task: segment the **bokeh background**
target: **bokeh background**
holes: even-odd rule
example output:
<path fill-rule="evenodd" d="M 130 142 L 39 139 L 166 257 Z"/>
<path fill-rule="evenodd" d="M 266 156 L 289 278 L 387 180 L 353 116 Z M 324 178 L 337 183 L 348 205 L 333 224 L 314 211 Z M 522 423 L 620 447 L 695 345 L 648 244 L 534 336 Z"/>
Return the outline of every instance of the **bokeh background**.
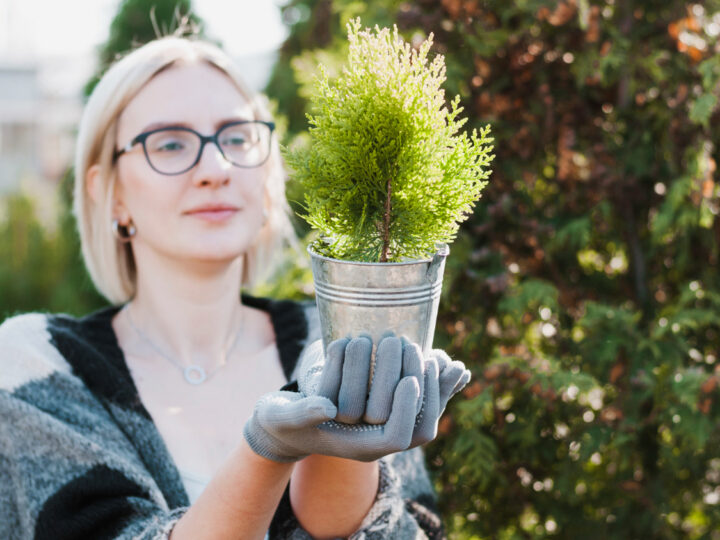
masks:
<path fill-rule="evenodd" d="M 42 8 L 22 19 L 19 0 L 0 0 L 0 318 L 22 311 L 43 310 L 81 314 L 104 305 L 84 273 L 69 204 L 73 136 L 84 95 L 114 55 L 177 25 L 178 14 L 191 14 L 205 36 L 222 44 L 246 66 L 249 81 L 272 99 L 284 144 L 293 144 L 306 131 L 306 100 L 318 62 L 338 70 L 345 54 L 345 22 L 359 15 L 365 25 L 396 26 L 414 44 L 434 33 L 434 53 L 446 56 L 448 97 L 460 94 L 470 128 L 491 124 L 497 155 L 490 184 L 450 251 L 435 344 L 469 364 L 475 378 L 442 418 L 439 437 L 426 451 L 450 539 L 577 538 L 720 539 L 720 187 L 716 170 L 720 152 L 720 0 L 685 2 L 674 0 L 415 0 L 287 0 L 280 2 L 240 2 L 133 0 L 94 2 L 97 23 L 70 28 L 58 18 L 37 30 L 34 56 L 18 54 L 32 24 L 44 17 Z M 313 292 L 306 260 L 288 254 L 279 274 L 254 292 L 304 299 Z M 86 28 L 98 46 L 61 64 L 56 44 Z M 303 195 L 291 181 L 287 194 L 295 206 Z M 309 231 L 298 221 L 297 231 L 304 238 Z M 72 2 L 55 3 L 72 12 Z"/>

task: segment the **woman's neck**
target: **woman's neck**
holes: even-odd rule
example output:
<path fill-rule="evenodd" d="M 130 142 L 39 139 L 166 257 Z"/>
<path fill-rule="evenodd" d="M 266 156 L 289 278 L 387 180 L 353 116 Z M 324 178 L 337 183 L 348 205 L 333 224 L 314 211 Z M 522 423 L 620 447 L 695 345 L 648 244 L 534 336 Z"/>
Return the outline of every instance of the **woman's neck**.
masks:
<path fill-rule="evenodd" d="M 127 309 L 131 314 L 132 324 L 141 330 L 143 338 L 152 340 L 154 346 L 177 358 L 184 365 L 193 364 L 208 367 L 216 365 L 219 357 L 223 359 L 242 329 L 245 309 L 240 302 L 240 290 L 242 277 L 243 257 L 228 262 L 196 263 L 166 259 L 161 261 L 146 257 L 138 259 L 137 276 L 137 292 Z"/>

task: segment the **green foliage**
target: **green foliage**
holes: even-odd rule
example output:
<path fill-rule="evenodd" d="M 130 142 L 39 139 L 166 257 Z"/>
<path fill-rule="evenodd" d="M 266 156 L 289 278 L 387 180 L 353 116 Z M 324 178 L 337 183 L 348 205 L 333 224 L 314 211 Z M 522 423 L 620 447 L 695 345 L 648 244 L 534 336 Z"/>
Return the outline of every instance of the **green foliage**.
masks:
<path fill-rule="evenodd" d="M 80 257 L 80 250 L 72 216 L 65 204 L 57 224 L 51 232 L 37 220 L 33 199 L 23 194 L 13 194 L 2 201 L 4 219 L 0 223 L 0 313 L 0 321 L 15 313 L 38 310 L 68 313 L 82 315 L 102 306 L 106 303 L 94 290 Z M 63 179 L 63 194 L 67 194 L 71 179 L 71 173 Z"/>
<path fill-rule="evenodd" d="M 677 0 L 480 2 L 468 0 L 379 1 L 365 3 L 361 14 L 366 24 L 398 25 L 399 32 L 414 43 L 434 32 L 434 49 L 445 56 L 448 93 L 460 95 L 470 129 L 492 123 L 498 145 L 492 181 L 459 234 L 448 259 L 435 344 L 468 364 L 475 375 L 469 387 L 451 402 L 440 426 L 440 436 L 426 451 L 451 539 L 605 538 L 719 539 L 720 519 L 720 186 L 717 167 L 720 151 L 720 61 L 717 29 L 720 1 L 688 3 Z M 358 8 L 351 0 L 290 0 L 285 10 L 301 5 L 328 12 L 321 41 L 313 39 L 310 20 L 295 27 L 275 73 L 287 72 L 303 82 L 311 59 L 343 55 L 343 14 Z M 286 103 L 301 104 L 302 98 L 285 96 Z"/>
<path fill-rule="evenodd" d="M 286 158 L 305 194 L 306 214 L 302 217 L 329 238 L 328 244 L 315 244 L 322 253 L 336 258 L 367 261 L 382 261 L 429 256 L 438 242 L 449 242 L 454 239 L 459 223 L 467 218 L 490 173 L 488 167 L 493 157 L 489 127 L 473 130 L 470 136 L 459 130 L 466 121 L 459 119 L 459 96 L 446 107 L 442 85 L 445 79 L 444 59 L 440 54 L 429 62 L 430 38 L 415 50 L 398 35 L 397 29 L 391 34 L 387 28 L 361 31 L 359 19 L 348 24 L 349 55 L 347 63 L 338 77 L 331 81 L 326 70 L 322 69 L 311 98 L 314 113 L 308 117 L 311 125 L 309 145 L 287 151 Z"/>
<path fill-rule="evenodd" d="M 99 54 L 100 65 L 95 75 L 89 80 L 84 89 L 85 95 L 89 96 L 102 75 L 112 63 L 124 54 L 158 37 L 178 32 L 196 34 L 201 34 L 202 21 L 195 15 L 191 13 L 191 0 L 123 0 L 110 26 L 110 36 L 100 49 Z"/>
<path fill-rule="evenodd" d="M 260 283 L 256 284 L 250 293 L 255 296 L 303 301 L 312 300 L 314 296 L 312 271 L 306 254 L 307 246 L 312 240 L 313 235 L 309 234 L 299 245 L 286 248 L 279 261 L 275 261 L 276 266 L 273 273 Z"/>
<path fill-rule="evenodd" d="M 289 0 L 282 10 L 299 12 L 268 91 L 288 118 L 290 136 L 304 130 L 305 101 L 297 92 L 315 58 L 337 58 L 346 55 L 345 21 L 360 14 L 368 25 L 396 25 L 407 40 L 435 33 L 434 48 L 445 56 L 448 93 L 459 94 L 471 128 L 480 129 L 490 121 L 499 144 L 492 179 L 467 224 L 460 230 L 447 265 L 435 346 L 466 362 L 475 375 L 469 387 L 451 402 L 440 425 L 440 437 L 425 449 L 451 539 L 605 538 L 719 539 L 720 525 L 720 186 L 716 177 L 720 151 L 720 107 L 705 95 L 719 96 L 720 64 L 716 32 L 710 27 L 720 9 L 718 0 L 689 4 L 677 0 L 478 2 L 467 0 L 397 1 Z M 84 274 L 69 213 L 54 233 L 39 227 L 26 200 L 11 203 L 0 227 L 0 312 L 42 308 L 81 314 L 100 304 Z M 289 264 L 286 276 L 260 292 L 298 297 L 306 294 L 307 266 Z"/>

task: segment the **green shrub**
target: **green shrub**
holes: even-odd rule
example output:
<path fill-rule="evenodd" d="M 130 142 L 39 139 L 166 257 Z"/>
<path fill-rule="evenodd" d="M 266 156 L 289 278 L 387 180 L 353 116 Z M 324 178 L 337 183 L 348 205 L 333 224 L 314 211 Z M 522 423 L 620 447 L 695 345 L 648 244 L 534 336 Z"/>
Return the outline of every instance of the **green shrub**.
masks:
<path fill-rule="evenodd" d="M 459 96 L 446 106 L 442 84 L 445 80 L 445 67 L 442 55 L 427 59 L 433 39 L 427 39 L 416 51 L 399 36 L 396 28 L 392 34 L 388 29 L 361 30 L 359 19 L 348 24 L 349 56 L 341 74 L 332 81 L 323 68 L 311 96 L 313 114 L 308 117 L 311 125 L 309 145 L 287 152 L 286 159 L 304 191 L 306 212 L 302 217 L 329 238 L 329 242 L 314 244 L 323 254 L 342 259 L 385 262 L 432 255 L 436 243 L 453 241 L 459 223 L 466 220 L 486 183 L 492 158 L 488 126 L 472 132 L 470 136 L 460 130 L 466 120 L 459 120 Z"/>
<path fill-rule="evenodd" d="M 293 59 L 341 54 L 345 21 L 361 14 L 366 24 L 396 25 L 408 39 L 435 33 L 434 49 L 445 55 L 448 93 L 460 94 L 472 129 L 491 123 L 499 144 L 492 177 L 473 215 L 460 230 L 447 263 L 435 345 L 469 364 L 475 376 L 468 389 L 449 404 L 438 439 L 426 449 L 451 539 L 720 539 L 720 185 L 717 165 L 720 161 L 720 71 L 718 31 L 720 1 L 688 2 L 677 0 L 543 0 L 519 2 L 444 0 L 358 2 L 350 0 L 290 0 L 285 10 L 304 5 L 314 13 L 321 7 L 332 16 L 296 23 L 275 72 L 293 73 Z M 294 110 L 303 99 L 284 95 L 281 110 Z"/>

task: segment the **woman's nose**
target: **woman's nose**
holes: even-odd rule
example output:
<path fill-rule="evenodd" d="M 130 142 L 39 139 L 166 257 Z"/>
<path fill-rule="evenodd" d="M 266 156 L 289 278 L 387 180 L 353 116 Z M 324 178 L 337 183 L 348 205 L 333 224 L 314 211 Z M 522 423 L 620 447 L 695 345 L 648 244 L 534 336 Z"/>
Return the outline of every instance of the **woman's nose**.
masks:
<path fill-rule="evenodd" d="M 203 149 L 194 174 L 194 181 L 196 185 L 221 185 L 229 182 L 230 178 L 230 169 L 233 165 L 225 159 L 222 153 L 215 143 L 209 142 Z"/>

